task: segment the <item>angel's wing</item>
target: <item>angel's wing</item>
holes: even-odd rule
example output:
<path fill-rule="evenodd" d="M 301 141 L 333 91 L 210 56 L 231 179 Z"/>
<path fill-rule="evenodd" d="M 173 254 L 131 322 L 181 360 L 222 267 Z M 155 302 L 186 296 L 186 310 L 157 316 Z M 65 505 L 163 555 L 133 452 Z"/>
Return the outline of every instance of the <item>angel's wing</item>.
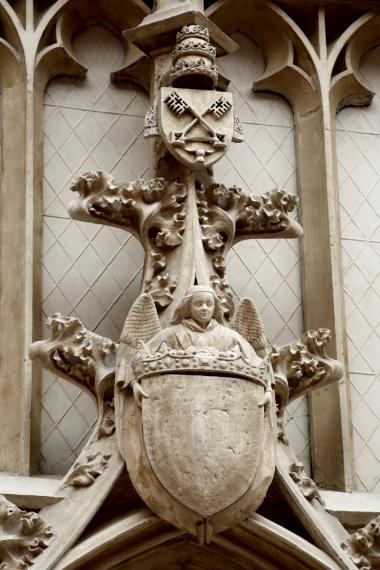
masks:
<path fill-rule="evenodd" d="M 246 339 L 260 356 L 265 356 L 265 351 L 270 345 L 264 331 L 263 321 L 255 304 L 250 298 L 246 297 L 241 300 L 235 318 L 231 327 L 234 329 Z"/>
<path fill-rule="evenodd" d="M 139 296 L 134 303 L 129 312 L 124 325 L 117 354 L 116 383 L 120 388 L 124 388 L 132 381 L 132 370 L 131 365 L 134 355 L 137 341 L 147 342 L 156 334 L 161 331 L 161 328 L 154 302 L 151 295 L 145 293 Z"/>
<path fill-rule="evenodd" d="M 134 345 L 137 340 L 141 340 L 145 342 L 149 341 L 154 335 L 161 331 L 161 328 L 158 316 L 153 299 L 150 294 L 144 293 L 139 296 L 134 303 L 127 316 L 119 342 L 127 344 Z"/>

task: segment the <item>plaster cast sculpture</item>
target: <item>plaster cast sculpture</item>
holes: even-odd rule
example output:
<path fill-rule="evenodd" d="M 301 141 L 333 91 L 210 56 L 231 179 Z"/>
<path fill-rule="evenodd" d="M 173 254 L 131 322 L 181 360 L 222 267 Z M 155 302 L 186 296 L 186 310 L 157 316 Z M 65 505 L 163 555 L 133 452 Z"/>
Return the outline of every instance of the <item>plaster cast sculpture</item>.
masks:
<path fill-rule="evenodd" d="M 146 255 L 141 293 L 127 315 L 119 345 L 88 331 L 78 319 L 53 315 L 49 322 L 53 338 L 32 344 L 31 357 L 60 376 L 86 389 L 97 401 L 99 415 L 94 433 L 62 483 L 66 512 L 75 514 L 79 524 L 69 530 L 62 524 L 60 545 L 46 553 L 43 563 L 49 568 L 73 544 L 126 467 L 133 487 L 143 502 L 163 521 L 167 521 L 181 533 L 193 535 L 201 545 L 224 540 L 218 534 L 240 524 L 259 508 L 274 483 L 332 565 L 352 570 L 352 563 L 335 538 L 331 539 L 329 515 L 323 510 L 315 484 L 302 470 L 286 440 L 282 419 L 288 401 L 316 388 L 338 380 L 343 373 L 340 364 L 324 353 L 331 334 L 326 328 L 306 332 L 300 340 L 279 348 L 270 346 L 261 317 L 252 299 L 243 299 L 235 312 L 232 294 L 225 276 L 227 252 L 238 240 L 256 238 L 300 238 L 303 228 L 288 216 L 296 207 L 296 198 L 281 190 L 274 190 L 257 197 L 236 187 L 228 188 L 213 179 L 211 165 L 226 153 L 231 143 L 242 141 L 242 127 L 233 110 L 232 95 L 215 90 L 218 79 L 215 63 L 216 51 L 210 44 L 210 33 L 196 21 L 180 30 L 175 15 L 164 38 L 177 38 L 171 60 L 155 78 L 157 86 L 153 103 L 145 118 L 145 135 L 155 138 L 154 178 L 116 185 L 112 177 L 102 172 L 86 173 L 75 180 L 71 188 L 80 194 L 68 207 L 73 219 L 111 225 L 132 232 L 142 243 Z M 231 50 L 231 41 L 213 27 L 219 49 Z M 43 510 L 47 520 L 57 520 L 58 506 Z M 130 33 L 145 46 L 146 37 L 138 27 Z M 152 28 L 162 31 L 153 17 Z"/>
<path fill-rule="evenodd" d="M 212 287 L 198 285 L 190 288 L 176 311 L 171 326 L 161 330 L 153 301 L 146 296 L 136 301 L 132 319 L 128 318 L 119 345 L 117 383 L 116 414 L 125 425 L 121 446 L 133 485 L 150 507 L 175 525 L 198 537 L 199 543 L 209 542 L 213 534 L 231 526 L 255 510 L 263 499 L 274 474 L 276 434 L 269 362 L 258 357 L 250 343 L 235 330 L 224 326 L 222 308 Z M 130 384 L 133 390 L 134 400 L 126 390 Z M 145 326 L 145 318 L 149 323 L 148 335 Z M 156 320 L 156 328 L 149 325 Z"/>

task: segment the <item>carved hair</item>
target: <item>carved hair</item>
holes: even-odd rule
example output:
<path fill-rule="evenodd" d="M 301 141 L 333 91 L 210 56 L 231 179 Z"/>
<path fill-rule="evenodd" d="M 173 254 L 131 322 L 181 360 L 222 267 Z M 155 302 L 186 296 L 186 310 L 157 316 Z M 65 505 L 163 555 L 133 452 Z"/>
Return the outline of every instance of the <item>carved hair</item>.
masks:
<path fill-rule="evenodd" d="M 214 300 L 214 311 L 212 317 L 221 324 L 224 324 L 223 315 L 223 310 L 220 302 L 214 291 L 210 287 L 200 286 L 194 286 L 187 290 L 186 294 L 182 301 L 175 311 L 173 318 L 171 322 L 172 325 L 178 324 L 183 320 L 191 317 L 191 302 L 193 297 L 195 293 L 200 292 L 204 292 L 213 294 Z"/>

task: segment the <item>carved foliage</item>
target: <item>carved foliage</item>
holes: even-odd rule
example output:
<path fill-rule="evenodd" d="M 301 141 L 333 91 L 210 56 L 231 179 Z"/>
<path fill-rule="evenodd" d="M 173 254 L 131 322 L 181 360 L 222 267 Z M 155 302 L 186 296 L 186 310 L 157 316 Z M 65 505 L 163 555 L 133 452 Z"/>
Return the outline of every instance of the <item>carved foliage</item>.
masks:
<path fill-rule="evenodd" d="M 346 551 L 356 566 L 361 570 L 370 570 L 374 567 L 377 567 L 380 562 L 380 515 L 365 526 L 355 532 L 341 545 L 344 551 Z"/>
<path fill-rule="evenodd" d="M 112 454 L 95 452 L 87 454 L 84 462 L 80 459 L 75 463 L 71 472 L 65 482 L 64 487 L 72 486 L 76 488 L 87 487 L 92 485 L 108 466 L 109 460 Z"/>
<path fill-rule="evenodd" d="M 266 236 L 285 232 L 288 237 L 298 237 L 302 235 L 302 229 L 298 224 L 289 218 L 288 214 L 296 209 L 297 197 L 281 190 L 274 190 L 264 193 L 260 197 L 246 194 L 239 188 L 235 186 L 228 188 L 223 185 L 214 183 L 209 186 L 201 189 L 200 196 L 202 210 L 200 214 L 204 238 L 207 247 L 207 241 L 217 234 L 218 222 L 223 212 L 227 212 L 233 223 L 234 233 L 233 237 L 235 241 L 245 237 Z"/>
<path fill-rule="evenodd" d="M 74 180 L 71 189 L 80 193 L 80 198 L 71 202 L 69 206 L 69 214 L 76 219 L 116 226 L 131 232 L 141 241 L 147 255 L 151 257 L 150 270 L 145 289 L 153 295 L 159 309 L 166 307 L 172 300 L 171 292 L 176 288 L 177 276 L 162 273 L 166 268 L 169 253 L 181 244 L 185 228 L 186 192 L 185 184 L 167 181 L 163 178 L 154 178 L 147 181 L 140 179 L 125 185 L 115 185 L 113 177 L 102 172 L 85 173 Z"/>
<path fill-rule="evenodd" d="M 34 563 L 35 558 L 39 555 L 48 547 L 51 540 L 54 535 L 50 526 L 46 526 L 37 513 L 23 511 L 4 497 L 0 495 L 0 570 L 7 570 L 26 569 Z"/>
<path fill-rule="evenodd" d="M 321 505 L 325 505 L 324 504 L 323 500 L 319 493 L 318 488 L 314 481 L 309 477 L 307 475 L 301 462 L 295 462 L 290 466 L 289 470 L 289 474 L 294 482 L 297 484 L 305 498 L 311 501 L 311 500 L 315 499 L 319 501 Z"/>
<path fill-rule="evenodd" d="M 84 388 L 96 397 L 100 397 L 113 383 L 117 346 L 112 340 L 103 337 L 87 330 L 79 319 L 72 317 L 64 317 L 59 312 L 49 318 L 47 322 L 51 331 L 51 339 L 33 343 L 30 352 L 31 358 L 37 360 L 41 365 L 62 377 Z"/>
<path fill-rule="evenodd" d="M 115 431 L 116 427 L 115 424 L 115 420 L 114 399 L 108 400 L 103 403 L 101 417 L 100 425 L 98 429 L 98 438 L 107 437 L 111 436 Z"/>
<path fill-rule="evenodd" d="M 159 224 L 155 240 L 160 230 L 162 234 L 157 239 L 167 246 L 172 247 L 179 244 L 181 231 L 180 216 L 181 205 L 185 196 L 183 184 L 167 181 L 162 178 L 154 178 L 147 181 L 140 179 L 124 185 L 115 185 L 113 176 L 102 172 L 98 171 L 85 173 L 74 180 L 70 189 L 79 193 L 80 198 L 69 203 L 69 212 L 72 218 L 117 226 L 132 232 L 143 241 L 143 234 L 146 229 L 143 225 L 145 221 L 157 208 L 157 204 L 161 205 L 160 212 L 162 219 L 163 227 Z"/>
<path fill-rule="evenodd" d="M 168 273 L 160 273 L 153 279 L 148 282 L 146 287 L 145 292 L 150 294 L 154 300 L 156 305 L 158 309 L 163 309 L 169 305 L 173 299 L 173 293 L 177 285 L 177 276 L 172 276 Z"/>
<path fill-rule="evenodd" d="M 286 379 L 289 391 L 289 399 L 293 399 L 317 387 L 328 384 L 340 378 L 343 371 L 342 366 L 337 360 L 329 358 L 326 354 L 325 350 L 326 346 L 331 338 L 331 332 L 327 329 L 322 329 L 308 331 L 297 341 L 281 347 L 273 347 L 271 357 L 275 378 L 280 382 Z"/>

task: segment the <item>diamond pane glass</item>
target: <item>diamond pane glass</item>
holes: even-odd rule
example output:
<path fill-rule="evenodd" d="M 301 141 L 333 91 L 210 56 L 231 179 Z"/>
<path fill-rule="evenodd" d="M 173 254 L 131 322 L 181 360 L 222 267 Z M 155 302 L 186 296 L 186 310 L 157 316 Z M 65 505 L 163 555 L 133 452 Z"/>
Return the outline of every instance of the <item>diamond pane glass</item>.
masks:
<path fill-rule="evenodd" d="M 380 47 L 370 51 L 362 64 L 361 72 L 366 82 L 376 95 L 370 108 L 347 108 L 340 112 L 337 118 L 337 145 L 342 249 L 351 390 L 353 418 L 355 460 L 358 490 L 379 493 L 380 489 L 380 334 L 380 164 L 379 160 L 380 144 Z"/>

